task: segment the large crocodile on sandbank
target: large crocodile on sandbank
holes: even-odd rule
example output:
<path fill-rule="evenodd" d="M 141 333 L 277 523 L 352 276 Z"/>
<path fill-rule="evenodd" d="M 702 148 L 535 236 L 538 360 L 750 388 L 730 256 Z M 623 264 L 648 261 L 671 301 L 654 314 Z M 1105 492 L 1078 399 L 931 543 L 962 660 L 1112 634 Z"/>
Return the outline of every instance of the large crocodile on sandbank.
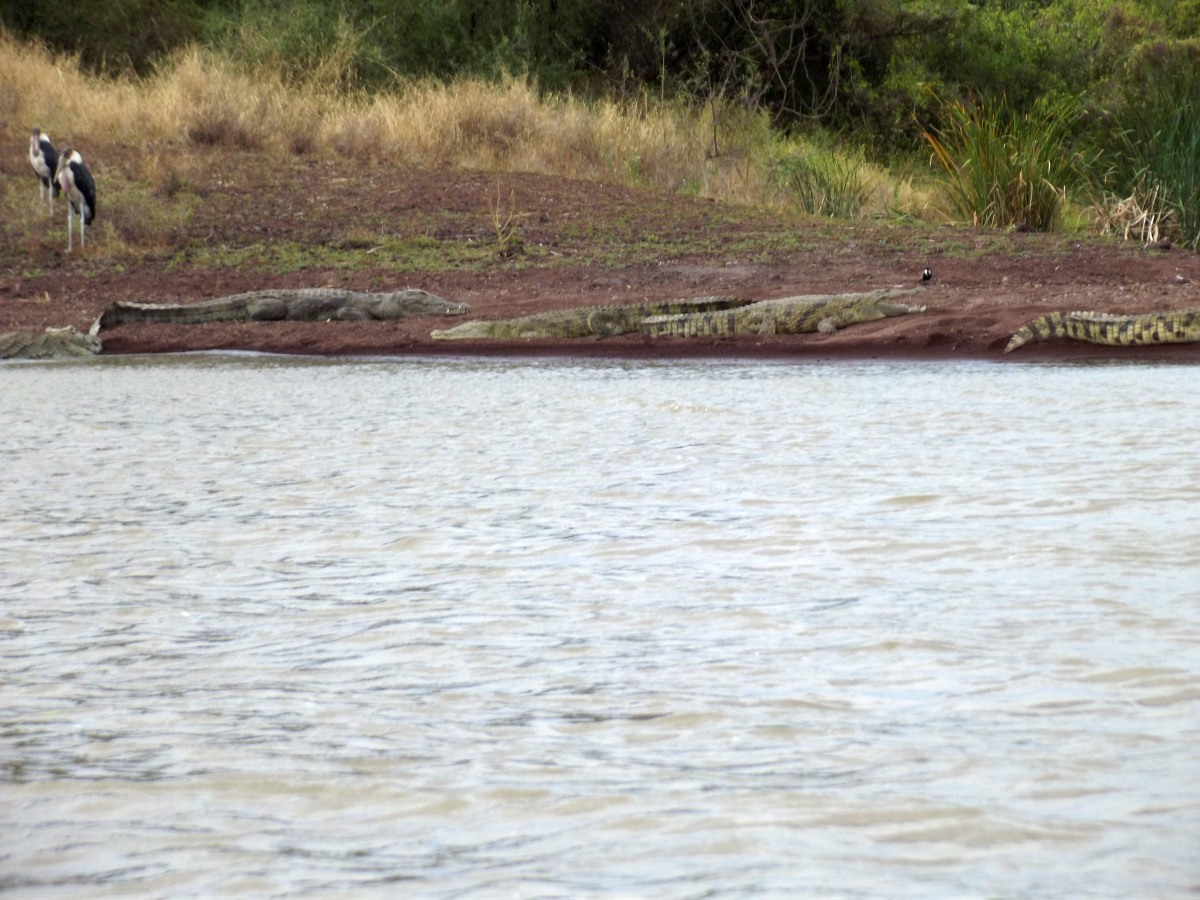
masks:
<path fill-rule="evenodd" d="M 886 289 L 863 293 L 804 295 L 767 300 L 724 311 L 652 316 L 642 320 L 640 330 L 650 336 L 707 337 L 731 337 L 743 335 L 778 335 L 817 332 L 829 335 L 849 325 L 890 317 L 925 311 L 926 307 L 894 302 L 894 298 L 913 294 L 918 289 Z"/>
<path fill-rule="evenodd" d="M 541 338 L 556 338 L 609 337 L 638 330 L 643 320 L 653 316 L 723 310 L 746 305 L 752 301 L 725 296 L 704 296 L 692 298 L 631 304 L 578 307 L 544 312 L 510 319 L 488 320 L 472 320 L 450 329 L 432 331 L 431 337 L 436 340 L 487 339 L 498 340 Z"/>
<path fill-rule="evenodd" d="M 42 331 L 30 330 L 9 332 L 0 335 L 0 359 L 22 359 L 38 360 L 96 356 L 101 350 L 101 341 L 93 335 L 80 332 L 72 326 L 58 328 L 52 327 Z"/>
<path fill-rule="evenodd" d="M 422 290 L 413 289 L 379 293 L 369 293 L 329 288 L 303 288 L 254 291 L 191 304 L 157 304 L 117 301 L 106 308 L 91 329 L 93 335 L 104 329 L 128 323 L 196 324 L 233 321 L 319 321 L 392 320 L 411 316 L 434 315 L 462 315 L 469 311 L 467 304 L 455 303 Z"/>
<path fill-rule="evenodd" d="M 1060 338 L 1070 339 L 1110 346 L 1134 346 L 1167 343 L 1183 343 L 1200 342 L 1200 307 L 1182 310 L 1159 312 L 1136 315 L 1122 315 L 1087 311 L 1057 312 L 1037 317 L 1016 331 L 1003 352 L 1008 353 L 1030 343 Z"/>
<path fill-rule="evenodd" d="M 814 332 L 830 334 L 854 324 L 925 311 L 925 307 L 900 301 L 921 288 L 896 288 L 858 293 L 804 295 L 757 301 L 726 296 L 704 296 L 664 301 L 569 308 L 506 319 L 469 321 L 457 327 L 431 332 L 433 340 L 513 341 L 533 338 L 568 339 L 640 333 L 649 338 L 715 339 Z M 128 323 L 181 324 L 238 321 L 269 322 L 273 321 L 384 320 L 409 316 L 464 315 L 469 308 L 418 289 L 374 294 L 327 288 L 260 290 L 193 304 L 156 304 L 119 301 L 108 305 L 87 335 L 72 327 L 0 333 L 0 359 L 47 359 L 96 356 L 102 351 L 99 331 Z M 1091 311 L 1050 313 L 1034 318 L 1014 333 L 1003 352 L 1010 353 L 1030 343 L 1063 338 L 1112 347 L 1200 343 L 1200 307 L 1139 314 L 1115 314 Z"/>
<path fill-rule="evenodd" d="M 712 296 L 648 303 L 563 309 L 511 319 L 471 321 L 450 329 L 431 332 L 435 340 L 474 339 L 510 340 L 514 339 L 604 337 L 636 331 L 652 336 L 671 335 L 686 337 L 727 337 L 745 334 L 792 334 L 818 331 L 829 334 L 847 325 L 925 310 L 921 307 L 894 302 L 892 298 L 913 294 L 917 289 L 891 289 L 864 293 L 807 295 L 754 302 L 730 297 Z"/>

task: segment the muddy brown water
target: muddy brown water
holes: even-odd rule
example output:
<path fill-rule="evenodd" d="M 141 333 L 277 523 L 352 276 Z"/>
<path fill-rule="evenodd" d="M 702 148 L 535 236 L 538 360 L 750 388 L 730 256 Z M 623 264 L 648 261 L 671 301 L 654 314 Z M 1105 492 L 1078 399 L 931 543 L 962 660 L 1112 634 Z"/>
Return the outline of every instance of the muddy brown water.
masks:
<path fill-rule="evenodd" d="M 563 360 L 327 360 L 201 355 L 0 367 L 4 514 L 0 522 L 0 885 L 30 896 L 729 896 L 1173 896 L 1200 890 L 1200 488 L 1193 365 L 1100 365 L 660 363 Z"/>

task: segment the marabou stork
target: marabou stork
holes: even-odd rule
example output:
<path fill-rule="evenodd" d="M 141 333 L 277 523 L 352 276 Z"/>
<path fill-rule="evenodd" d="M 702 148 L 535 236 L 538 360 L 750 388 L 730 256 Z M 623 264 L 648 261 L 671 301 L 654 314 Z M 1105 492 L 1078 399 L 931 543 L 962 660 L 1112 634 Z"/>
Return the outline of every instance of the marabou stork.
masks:
<path fill-rule="evenodd" d="M 53 212 L 53 198 L 61 190 L 55 178 L 59 155 L 48 134 L 35 127 L 32 131 L 29 150 L 29 159 L 39 179 L 39 205 L 48 198 L 51 215 Z"/>
<path fill-rule="evenodd" d="M 56 169 L 55 178 L 68 200 L 68 251 L 72 250 L 72 209 L 79 214 L 80 220 L 81 248 L 85 245 L 85 225 L 90 225 L 94 220 L 96 208 L 95 184 L 79 153 L 68 146 L 61 151 Z"/>

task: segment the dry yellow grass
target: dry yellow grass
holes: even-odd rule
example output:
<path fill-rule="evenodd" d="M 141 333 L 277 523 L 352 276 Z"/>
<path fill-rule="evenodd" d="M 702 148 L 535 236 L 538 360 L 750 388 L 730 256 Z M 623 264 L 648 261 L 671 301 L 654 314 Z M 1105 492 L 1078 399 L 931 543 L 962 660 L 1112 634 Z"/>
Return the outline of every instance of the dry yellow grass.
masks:
<path fill-rule="evenodd" d="M 138 176 L 166 195 L 178 187 L 178 171 L 160 163 L 154 147 L 163 145 L 224 145 L 262 152 L 332 154 L 354 157 L 382 155 L 401 163 L 536 172 L 649 186 L 756 205 L 787 205 L 790 199 L 779 190 L 770 162 L 781 139 L 772 133 L 763 115 L 733 107 L 707 106 L 699 109 L 654 99 L 624 102 L 543 95 L 526 77 L 514 76 L 495 82 L 464 78 L 449 85 L 431 80 L 410 82 L 389 93 L 366 95 L 339 90 L 327 76 L 304 83 L 285 83 L 280 74 L 257 70 L 252 77 L 212 51 L 196 48 L 179 53 L 150 77 L 96 78 L 82 73 L 74 57 L 56 55 L 0 32 L 0 116 L 47 130 L 60 142 L 85 139 L 141 142 L 149 149 Z M 864 175 L 873 186 L 863 215 L 881 214 L 901 204 L 927 205 L 908 185 L 889 178 L 886 171 L 874 167 Z"/>
<path fill-rule="evenodd" d="M 393 93 L 349 98 L 327 97 L 319 143 L 345 155 L 385 154 L 404 163 L 450 165 L 496 170 L 520 170 L 649 185 L 666 190 L 691 189 L 736 200 L 756 202 L 753 190 L 736 195 L 726 190 L 716 190 L 712 173 L 722 168 L 722 161 L 705 158 L 701 122 L 670 108 L 648 109 L 607 100 L 589 102 L 570 97 L 545 97 L 525 78 L 509 77 L 499 82 L 462 80 L 449 85 L 434 81 L 416 81 Z"/>

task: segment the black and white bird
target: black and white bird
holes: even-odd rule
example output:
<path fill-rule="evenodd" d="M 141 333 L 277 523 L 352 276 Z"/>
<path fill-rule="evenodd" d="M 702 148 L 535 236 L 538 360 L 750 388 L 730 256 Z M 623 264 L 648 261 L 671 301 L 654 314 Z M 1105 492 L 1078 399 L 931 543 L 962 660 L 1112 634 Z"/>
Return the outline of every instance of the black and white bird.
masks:
<path fill-rule="evenodd" d="M 55 179 L 59 155 L 48 134 L 35 127 L 32 131 L 29 150 L 29 159 L 39 179 L 39 205 L 48 198 L 51 215 L 53 212 L 53 197 L 59 193 L 60 187 Z"/>
<path fill-rule="evenodd" d="M 68 200 L 68 251 L 72 249 L 72 211 L 79 213 L 80 221 L 81 249 L 85 244 L 85 225 L 90 225 L 95 218 L 96 206 L 95 184 L 79 153 L 68 146 L 64 148 L 60 154 L 55 174 L 55 179 Z"/>

